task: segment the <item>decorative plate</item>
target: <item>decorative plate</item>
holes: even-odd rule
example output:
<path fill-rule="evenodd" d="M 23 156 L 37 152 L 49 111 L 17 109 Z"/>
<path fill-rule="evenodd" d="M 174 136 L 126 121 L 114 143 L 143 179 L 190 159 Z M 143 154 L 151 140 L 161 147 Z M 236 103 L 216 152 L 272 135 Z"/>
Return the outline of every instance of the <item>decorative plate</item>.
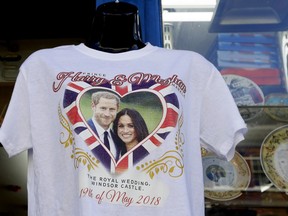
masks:
<path fill-rule="evenodd" d="M 264 171 L 267 177 L 279 190 L 283 191 L 288 192 L 288 125 L 284 125 L 274 130 L 267 135 L 264 140 L 261 146 L 260 153 L 261 164 Z"/>
<path fill-rule="evenodd" d="M 284 122 L 288 122 L 288 107 L 287 109 L 288 103 L 288 95 L 283 93 L 274 93 L 267 95 L 265 98 L 265 105 L 269 106 L 270 107 L 265 107 L 264 111 L 272 118 L 275 120 Z"/>
<path fill-rule="evenodd" d="M 245 191 L 248 187 L 250 183 L 251 177 L 251 173 L 248 165 L 244 158 L 237 152 L 235 152 L 235 155 L 231 161 L 227 161 L 220 158 L 214 154 L 210 153 L 202 154 L 205 193 L 204 192 L 205 197 L 214 200 L 221 201 L 225 201 L 234 199 L 242 195 L 242 191 Z"/>
<path fill-rule="evenodd" d="M 238 107 L 239 106 L 247 106 L 247 108 L 240 108 L 240 113 L 244 120 L 250 120 L 256 117 L 263 109 L 262 109 L 258 107 L 254 108 L 252 107 L 251 109 L 251 106 L 259 106 L 264 105 L 264 95 L 262 91 L 258 85 L 256 83 L 249 79 L 245 77 L 232 74 L 228 74 L 230 75 L 222 75 Z"/>

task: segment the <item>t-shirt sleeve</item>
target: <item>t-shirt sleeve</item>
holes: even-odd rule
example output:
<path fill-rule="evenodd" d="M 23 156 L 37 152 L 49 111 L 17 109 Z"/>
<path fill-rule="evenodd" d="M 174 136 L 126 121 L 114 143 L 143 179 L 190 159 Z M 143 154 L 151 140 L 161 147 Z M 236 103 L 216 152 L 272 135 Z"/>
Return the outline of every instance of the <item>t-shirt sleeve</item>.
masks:
<path fill-rule="evenodd" d="M 24 77 L 22 73 L 19 73 L 14 88 L 10 102 L 3 122 L 0 129 L 0 141 L 6 151 L 10 157 L 30 148 L 31 148 L 30 117 L 29 98 L 28 93 L 27 84 Z"/>
<path fill-rule="evenodd" d="M 231 160 L 233 157 L 235 152 L 235 148 L 238 143 L 244 139 L 244 136 L 247 131 L 247 127 L 243 119 L 240 114 L 237 106 L 232 96 L 228 87 L 220 73 L 214 68 L 213 72 L 210 77 L 207 83 L 206 89 L 204 90 L 204 94 L 201 112 L 201 127 L 200 129 L 201 143 L 203 147 L 217 154 L 218 156 L 227 160 Z"/>

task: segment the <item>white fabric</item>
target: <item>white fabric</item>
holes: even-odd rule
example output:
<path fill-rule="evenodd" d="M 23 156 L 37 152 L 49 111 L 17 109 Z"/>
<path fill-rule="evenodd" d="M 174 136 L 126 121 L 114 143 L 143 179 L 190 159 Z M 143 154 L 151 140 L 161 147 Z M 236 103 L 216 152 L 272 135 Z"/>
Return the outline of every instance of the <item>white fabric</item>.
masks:
<path fill-rule="evenodd" d="M 217 70 L 199 54 L 189 51 L 169 50 L 153 46 L 148 43 L 143 49 L 116 54 L 106 53 L 90 49 L 82 44 L 40 50 L 32 54 L 21 66 L 9 107 L 0 131 L 0 140 L 10 157 L 29 149 L 28 191 L 29 201 L 28 200 L 29 216 L 86 216 L 91 215 L 106 216 L 110 215 L 141 216 L 153 215 L 166 216 L 204 216 L 204 201 L 201 145 L 215 152 L 220 156 L 230 160 L 233 156 L 236 144 L 241 141 L 246 130 L 246 126 L 223 79 Z M 149 135 L 140 145 L 149 153 L 133 165 L 133 156 L 137 157 L 136 151 L 126 156 L 128 168 L 119 170 L 116 162 L 109 171 L 95 156 L 91 149 L 102 144 L 95 142 L 89 146 L 86 139 L 91 133 L 84 120 L 73 124 L 67 114 L 74 104 L 65 107 L 65 101 L 71 101 L 64 89 L 75 91 L 78 96 L 75 105 L 80 111 L 79 118 L 84 119 L 84 110 L 79 105 L 86 91 L 100 88 L 115 91 L 126 89 L 122 97 L 131 98 L 134 108 L 142 111 L 149 110 L 150 119 L 144 119 L 148 125 L 152 126 L 152 116 L 157 125 L 149 131 Z M 148 97 L 155 98 L 158 103 L 157 112 L 162 111 L 162 117 L 156 121 L 149 101 L 144 102 L 141 92 L 147 93 Z M 147 79 L 156 81 L 154 85 L 146 89 Z M 107 86 L 97 83 L 97 78 L 108 81 Z M 80 81 L 89 78 L 95 80 L 94 84 Z M 77 89 L 72 86 L 67 87 L 68 83 L 77 84 Z M 133 92 L 138 100 L 132 99 Z M 174 98 L 178 99 L 178 108 Z M 176 112 L 178 117 L 174 118 Z M 163 136 L 167 132 L 167 137 Z"/>

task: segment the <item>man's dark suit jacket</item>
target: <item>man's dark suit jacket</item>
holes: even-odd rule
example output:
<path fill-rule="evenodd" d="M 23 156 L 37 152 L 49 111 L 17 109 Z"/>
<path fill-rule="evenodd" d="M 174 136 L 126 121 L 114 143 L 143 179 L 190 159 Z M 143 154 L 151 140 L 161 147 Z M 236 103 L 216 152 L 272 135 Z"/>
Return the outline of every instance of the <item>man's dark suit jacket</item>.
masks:
<path fill-rule="evenodd" d="M 109 129 L 112 139 L 116 148 L 116 157 L 115 159 L 117 162 L 120 156 L 120 149 L 122 149 L 122 142 L 111 129 Z M 88 119 L 90 120 L 87 120 L 87 122 L 89 126 L 96 135 L 99 140 L 100 140 L 99 135 L 93 122 L 92 119 Z M 100 155 L 101 159 L 102 158 L 107 156 L 103 156 L 105 155 L 107 154 L 107 153 L 103 155 Z M 105 149 L 101 146 L 104 149 L 102 150 L 101 151 L 101 152 Z M 100 159 L 99 157 L 98 159 Z M 110 144 L 111 146 L 111 143 Z M 106 162 L 106 159 L 105 160 Z"/>

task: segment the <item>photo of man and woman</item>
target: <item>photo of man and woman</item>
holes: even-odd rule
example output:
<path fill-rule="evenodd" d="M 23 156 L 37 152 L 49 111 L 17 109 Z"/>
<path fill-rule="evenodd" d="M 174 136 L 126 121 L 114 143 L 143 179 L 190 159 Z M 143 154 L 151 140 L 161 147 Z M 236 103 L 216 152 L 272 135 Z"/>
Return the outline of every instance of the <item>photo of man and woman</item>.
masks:
<path fill-rule="evenodd" d="M 116 92 L 101 88 L 93 88 L 83 94 L 80 100 L 80 109 L 82 114 L 88 125 L 98 139 L 104 144 L 107 149 L 114 157 L 117 162 L 122 156 L 136 148 L 137 148 L 138 144 L 145 142 L 148 137 L 157 127 L 160 123 L 163 115 L 163 106 L 157 95 L 148 91 L 144 91 L 134 92 L 121 97 Z"/>

